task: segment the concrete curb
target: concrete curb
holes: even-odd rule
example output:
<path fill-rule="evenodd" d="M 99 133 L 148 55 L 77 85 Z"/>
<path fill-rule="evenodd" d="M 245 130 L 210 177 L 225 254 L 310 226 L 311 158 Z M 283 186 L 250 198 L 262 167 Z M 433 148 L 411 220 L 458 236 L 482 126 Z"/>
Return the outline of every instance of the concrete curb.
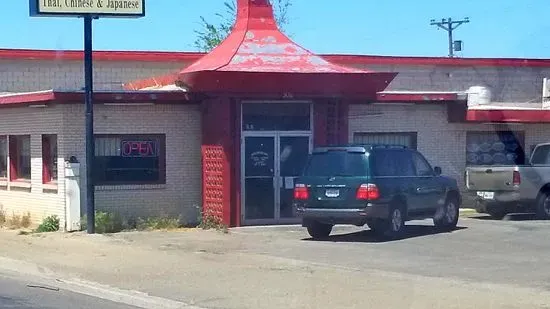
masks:
<path fill-rule="evenodd" d="M 53 271 L 32 263 L 0 257 L 0 274 L 20 279 L 24 275 L 32 276 L 29 281 L 50 287 L 55 287 L 61 290 L 65 290 L 102 299 L 146 309 L 154 308 L 163 309 L 205 309 L 207 308 L 195 306 L 190 304 L 169 299 L 152 296 L 142 292 L 120 289 L 106 285 L 79 279 L 59 278 Z"/>

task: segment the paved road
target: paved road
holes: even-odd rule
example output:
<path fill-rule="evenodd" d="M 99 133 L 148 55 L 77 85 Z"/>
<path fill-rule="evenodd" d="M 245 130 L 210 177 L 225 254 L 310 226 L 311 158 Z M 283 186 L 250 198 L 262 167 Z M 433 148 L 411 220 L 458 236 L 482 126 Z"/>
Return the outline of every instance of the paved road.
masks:
<path fill-rule="evenodd" d="M 106 309 L 134 309 L 134 307 L 119 304 L 83 295 L 60 290 L 52 290 L 53 286 L 44 286 L 23 278 L 14 278 L 13 276 L 0 273 L 0 308 L 5 309 L 93 309 L 99 308 Z M 36 285 L 36 287 L 28 287 L 31 286 Z"/>
<path fill-rule="evenodd" d="M 465 219 L 460 221 L 458 229 L 450 233 L 437 233 L 429 220 L 409 222 L 406 238 L 398 241 L 379 241 L 371 231 L 353 227 L 337 227 L 331 237 L 324 241 L 311 241 L 302 227 L 260 227 L 232 229 L 229 234 L 196 230 L 185 232 L 135 232 L 104 236 L 89 236 L 81 233 L 20 236 L 8 233 L 0 233 L 0 247 L 12 249 L 1 253 L 11 258 L 39 264 L 58 273 L 130 291 L 140 291 L 155 296 L 208 308 L 358 308 L 373 307 L 418 309 L 429 308 L 461 309 L 488 308 L 522 309 L 527 308 L 550 308 L 550 245 L 548 241 L 550 233 L 550 221 L 527 221 L 519 222 Z"/>

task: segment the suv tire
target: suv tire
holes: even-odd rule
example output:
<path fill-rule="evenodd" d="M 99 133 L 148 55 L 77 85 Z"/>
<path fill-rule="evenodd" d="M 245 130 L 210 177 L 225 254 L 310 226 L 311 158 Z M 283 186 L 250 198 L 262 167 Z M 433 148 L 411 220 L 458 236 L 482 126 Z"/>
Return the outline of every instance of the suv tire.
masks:
<path fill-rule="evenodd" d="M 434 225 L 439 229 L 446 230 L 450 230 L 454 229 L 457 225 L 459 216 L 459 205 L 457 199 L 453 197 L 449 197 L 441 207 L 437 210 L 436 214 L 433 219 Z"/>
<path fill-rule="evenodd" d="M 544 191 L 539 194 L 536 205 L 536 218 L 539 220 L 550 220 L 550 192 Z"/>
<path fill-rule="evenodd" d="M 328 237 L 332 231 L 333 225 L 329 224 L 326 224 L 315 221 L 314 221 L 307 225 L 307 230 L 310 236 L 314 239 L 319 239 Z"/>
<path fill-rule="evenodd" d="M 395 205 L 390 208 L 389 215 L 387 219 L 378 221 L 374 226 L 374 232 L 386 238 L 391 239 L 398 239 L 402 237 L 404 232 L 405 227 L 406 215 L 405 207 L 399 205 Z"/>

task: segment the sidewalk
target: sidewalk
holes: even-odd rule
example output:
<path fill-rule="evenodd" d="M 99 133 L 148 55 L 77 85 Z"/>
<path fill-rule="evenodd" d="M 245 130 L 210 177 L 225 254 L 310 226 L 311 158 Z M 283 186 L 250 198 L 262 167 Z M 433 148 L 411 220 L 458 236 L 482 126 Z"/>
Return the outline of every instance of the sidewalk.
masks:
<path fill-rule="evenodd" d="M 480 284 L 386 272 L 368 269 L 343 267 L 301 261 L 262 254 L 260 245 L 257 249 L 251 249 L 256 241 L 271 241 L 260 236 L 244 235 L 237 233 L 224 234 L 212 231 L 192 230 L 180 232 L 141 232 L 123 233 L 111 236 L 55 233 L 50 234 L 18 235 L 13 231 L 0 231 L 0 256 L 40 265 L 44 273 L 51 271 L 57 278 L 86 280 L 130 291 L 140 291 L 159 297 L 182 302 L 204 308 L 333 308 L 461 308 L 542 308 L 541 291 L 497 285 Z M 10 265 L 0 265 L 5 268 Z"/>

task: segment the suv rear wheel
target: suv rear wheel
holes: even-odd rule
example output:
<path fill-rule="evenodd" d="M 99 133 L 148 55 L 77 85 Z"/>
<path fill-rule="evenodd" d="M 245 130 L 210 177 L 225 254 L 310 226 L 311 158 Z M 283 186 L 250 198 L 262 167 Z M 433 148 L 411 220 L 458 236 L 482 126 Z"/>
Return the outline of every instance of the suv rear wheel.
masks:
<path fill-rule="evenodd" d="M 332 231 L 333 225 L 329 224 L 326 224 L 315 221 L 314 221 L 307 225 L 307 230 L 310 236 L 315 239 L 324 238 L 328 237 Z"/>
<path fill-rule="evenodd" d="M 435 226 L 440 229 L 448 230 L 453 229 L 457 226 L 459 215 L 459 210 L 458 201 L 454 197 L 449 197 L 445 202 L 445 204 L 439 207 L 433 219 Z"/>
<path fill-rule="evenodd" d="M 391 207 L 389 215 L 387 219 L 383 220 L 378 220 L 371 226 L 369 223 L 369 227 L 377 234 L 386 238 L 393 239 L 397 239 L 401 238 L 404 232 L 405 227 L 406 215 L 406 208 L 401 205 L 397 204 Z"/>

